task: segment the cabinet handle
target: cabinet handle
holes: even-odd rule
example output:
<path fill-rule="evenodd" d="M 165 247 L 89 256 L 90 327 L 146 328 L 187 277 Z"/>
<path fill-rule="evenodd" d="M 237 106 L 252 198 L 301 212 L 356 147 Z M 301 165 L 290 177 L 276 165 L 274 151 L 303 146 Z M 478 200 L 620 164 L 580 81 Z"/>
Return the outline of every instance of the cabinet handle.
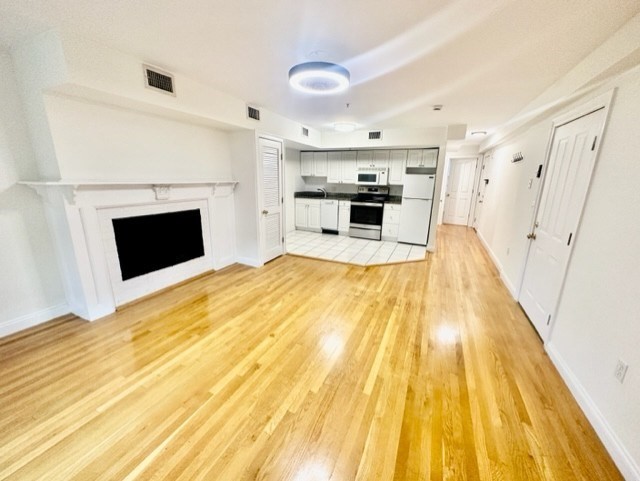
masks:
<path fill-rule="evenodd" d="M 264 215 L 266 215 L 270 212 L 267 210 L 263 210 L 262 213 Z"/>

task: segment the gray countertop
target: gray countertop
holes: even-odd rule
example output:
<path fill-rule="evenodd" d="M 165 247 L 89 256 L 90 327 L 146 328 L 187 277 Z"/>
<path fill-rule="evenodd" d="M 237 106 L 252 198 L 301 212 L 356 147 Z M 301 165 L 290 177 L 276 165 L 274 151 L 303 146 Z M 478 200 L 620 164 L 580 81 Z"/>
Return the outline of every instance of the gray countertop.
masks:
<path fill-rule="evenodd" d="M 325 199 L 323 198 L 334 200 L 351 200 L 356 194 L 344 193 L 336 193 L 328 192 L 326 197 L 322 192 L 306 191 L 300 191 L 294 193 L 294 198 L 302 198 Z"/>
<path fill-rule="evenodd" d="M 323 199 L 325 198 L 323 192 L 305 191 L 294 192 L 294 198 L 302 198 Z M 357 194 L 345 193 L 328 192 L 326 198 L 333 200 L 352 200 Z M 402 204 L 402 196 L 391 195 L 386 203 L 393 204 Z"/>

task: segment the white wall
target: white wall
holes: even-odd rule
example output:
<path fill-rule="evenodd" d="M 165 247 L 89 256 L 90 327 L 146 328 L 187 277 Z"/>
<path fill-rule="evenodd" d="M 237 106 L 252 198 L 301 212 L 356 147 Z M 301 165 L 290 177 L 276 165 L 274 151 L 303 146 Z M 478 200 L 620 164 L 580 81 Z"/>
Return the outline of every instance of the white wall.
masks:
<path fill-rule="evenodd" d="M 520 283 L 529 241 L 525 238 L 533 221 L 534 206 L 539 184 L 536 174 L 539 165 L 543 163 L 552 120 L 547 119 L 524 133 L 493 150 L 491 159 L 486 165 L 481 177 L 489 179 L 489 183 L 485 188 L 485 195 L 481 214 L 478 219 L 478 233 L 488 249 L 501 274 L 502 279 L 515 297 Z M 521 162 L 512 163 L 513 153 L 521 152 L 524 158 Z"/>
<path fill-rule="evenodd" d="M 239 262 L 249 265 L 256 266 L 261 266 L 260 240 L 258 236 L 258 216 L 257 181 L 257 152 L 256 135 L 254 131 L 241 131 L 230 133 L 232 162 L 232 172 L 234 179 L 238 181 L 234 195 L 235 199 L 236 231 L 236 250 Z"/>
<path fill-rule="evenodd" d="M 165 179 L 178 180 L 205 179 L 226 180 L 231 179 L 231 158 L 228 133 L 212 128 L 169 119 L 153 115 L 58 95 L 45 95 L 45 104 L 61 177 L 66 180 L 78 179 L 115 180 L 144 180 Z"/>
<path fill-rule="evenodd" d="M 285 147 L 284 160 L 284 200 L 285 210 L 285 232 L 290 232 L 295 230 L 295 207 L 294 192 L 301 191 L 305 190 L 305 184 L 303 179 L 300 174 L 300 150 L 292 147 Z"/>
<path fill-rule="evenodd" d="M 18 180 L 37 177 L 36 160 L 29 141 L 28 130 L 10 57 L 6 52 L 0 52 L 0 149 L 0 336 L 68 312 L 64 294 L 41 202 L 36 193 L 27 187 L 15 184 Z"/>
<path fill-rule="evenodd" d="M 564 290 L 561 297 L 547 348 L 556 365 L 619 467 L 627 479 L 640 479 L 640 337 L 640 298 L 637 293 L 640 282 L 640 191 L 638 187 L 640 140 L 640 65 L 633 70 L 599 89 L 592 96 L 614 87 L 618 88 L 599 156 L 569 265 Z M 548 118 L 495 149 L 484 176 L 490 179 L 477 231 L 490 251 L 507 285 L 515 295 L 519 286 L 526 259 L 527 241 L 525 237 L 531 224 L 538 180 L 534 179 L 531 190 L 526 187 L 544 156 L 549 137 L 552 119 Z M 614 380 L 613 373 L 618 358 L 630 364 L 627 377 L 623 385 Z M 513 152 L 522 152 L 525 160 L 514 164 L 509 161 Z M 583 99 L 564 109 L 569 111 L 587 100 Z"/>
<path fill-rule="evenodd" d="M 604 137 L 567 274 L 566 283 L 559 305 L 549 348 L 585 394 L 611 430 L 613 435 L 628 452 L 628 462 L 635 464 L 634 479 L 640 479 L 640 300 L 639 291 L 640 277 L 640 157 L 640 66 L 620 83 L 613 105 L 607 130 Z M 622 386 L 612 375 L 618 359 L 622 359 L 629 364 L 629 370 Z M 633 479 L 631 472 L 626 470 L 627 479 Z"/>

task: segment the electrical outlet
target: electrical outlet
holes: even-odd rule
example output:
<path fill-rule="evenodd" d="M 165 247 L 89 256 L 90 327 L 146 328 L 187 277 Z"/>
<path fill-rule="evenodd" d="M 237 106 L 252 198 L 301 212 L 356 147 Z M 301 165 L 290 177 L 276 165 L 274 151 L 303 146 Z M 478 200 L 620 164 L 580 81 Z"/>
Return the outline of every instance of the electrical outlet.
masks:
<path fill-rule="evenodd" d="M 628 364 L 621 360 L 618 360 L 614 373 L 614 377 L 621 383 L 623 383 L 628 369 Z"/>

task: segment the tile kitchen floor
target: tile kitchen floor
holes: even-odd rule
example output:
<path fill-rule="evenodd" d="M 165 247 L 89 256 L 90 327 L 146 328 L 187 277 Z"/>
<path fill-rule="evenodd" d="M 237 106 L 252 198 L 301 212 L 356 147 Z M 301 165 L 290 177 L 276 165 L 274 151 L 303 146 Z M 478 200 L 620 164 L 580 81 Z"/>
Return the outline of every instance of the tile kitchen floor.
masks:
<path fill-rule="evenodd" d="M 392 263 L 421 260 L 425 259 L 427 249 L 423 246 L 416 246 L 388 241 L 379 241 L 362 239 L 339 235 L 324 234 L 297 230 L 287 233 L 286 241 L 287 252 L 291 254 L 336 261 L 359 265 L 367 265 Z"/>

